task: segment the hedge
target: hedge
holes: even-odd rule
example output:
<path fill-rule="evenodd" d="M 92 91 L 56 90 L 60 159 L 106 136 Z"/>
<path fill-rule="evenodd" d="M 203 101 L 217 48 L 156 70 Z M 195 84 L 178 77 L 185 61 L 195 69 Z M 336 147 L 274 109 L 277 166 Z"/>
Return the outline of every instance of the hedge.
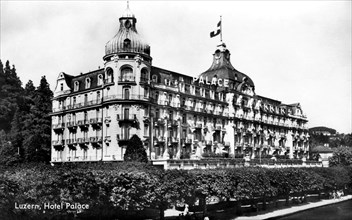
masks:
<path fill-rule="evenodd" d="M 347 167 L 321 168 L 287 168 L 271 169 L 256 167 L 249 167 L 203 170 L 162 170 L 144 163 L 125 163 L 109 164 L 64 164 L 60 166 L 40 165 L 22 165 L 18 167 L 0 167 L 0 211 L 5 219 L 11 219 L 17 216 L 24 216 L 34 219 L 45 219 L 66 218 L 84 216 L 103 219 L 127 219 L 139 212 L 149 209 L 158 209 L 162 220 L 164 211 L 171 206 L 187 204 L 192 205 L 198 202 L 203 205 L 203 211 L 207 212 L 207 205 L 211 197 L 216 197 L 223 202 L 236 200 L 239 204 L 243 201 L 260 201 L 275 200 L 286 197 L 287 202 L 290 195 L 301 196 L 314 192 L 319 193 L 329 193 L 335 190 L 347 190 L 352 188 L 352 168 Z M 74 209 L 50 210 L 21 210 L 15 209 L 15 201 L 19 204 L 41 204 L 48 203 L 55 204 L 68 203 L 73 204 L 77 203 L 89 205 L 89 209 L 78 210 Z"/>

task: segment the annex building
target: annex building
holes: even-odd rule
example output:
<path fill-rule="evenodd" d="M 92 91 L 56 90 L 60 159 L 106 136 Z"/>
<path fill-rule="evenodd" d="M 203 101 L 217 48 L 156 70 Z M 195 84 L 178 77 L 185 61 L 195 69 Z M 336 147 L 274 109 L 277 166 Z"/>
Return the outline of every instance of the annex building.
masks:
<path fill-rule="evenodd" d="M 120 28 L 114 37 L 105 45 L 104 68 L 75 76 L 61 72 L 58 76 L 52 104 L 52 162 L 111 161 L 122 161 L 127 141 L 136 133 L 143 142 L 149 158 L 155 164 L 163 165 L 174 159 L 201 159 L 204 155 L 217 154 L 224 154 L 228 157 L 247 157 L 252 158 L 268 155 L 287 155 L 291 158 L 301 158 L 307 156 L 309 148 L 308 139 L 307 119 L 303 112 L 299 103 L 289 104 L 255 94 L 255 84 L 250 77 L 234 68 L 230 60 L 230 53 L 225 44 L 218 45 L 213 54 L 213 62 L 208 70 L 202 73 L 196 78 L 153 66 L 149 47 L 138 34 L 136 25 L 137 19 L 128 7 L 124 14 L 119 18 Z"/>

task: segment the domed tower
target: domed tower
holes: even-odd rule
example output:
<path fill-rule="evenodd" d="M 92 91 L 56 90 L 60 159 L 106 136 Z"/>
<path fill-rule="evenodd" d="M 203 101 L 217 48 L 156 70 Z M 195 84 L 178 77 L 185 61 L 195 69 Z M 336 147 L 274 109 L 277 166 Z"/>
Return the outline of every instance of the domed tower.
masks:
<path fill-rule="evenodd" d="M 210 68 L 206 71 L 199 75 L 199 79 L 206 80 L 206 79 L 210 81 L 214 79 L 220 80 L 220 82 L 226 82 L 221 88 L 227 88 L 231 90 L 235 90 L 239 92 L 243 92 L 249 89 L 254 93 L 255 86 L 251 78 L 250 78 L 245 74 L 235 69 L 232 65 L 230 61 L 230 51 L 225 47 L 227 46 L 223 43 L 217 46 L 218 47 L 213 55 L 213 62 Z"/>
<path fill-rule="evenodd" d="M 142 118 L 149 113 L 149 77 L 151 70 L 151 63 L 152 59 L 150 55 L 150 46 L 144 42 L 138 32 L 136 26 L 137 20 L 135 16 L 131 11 L 127 4 L 127 8 L 119 20 L 120 25 L 117 34 L 111 40 L 106 43 L 104 61 L 105 76 L 104 81 L 104 102 L 106 107 L 107 115 L 116 116 L 116 120 L 111 120 L 110 125 L 106 127 L 107 135 L 115 138 L 111 140 L 110 146 L 114 147 L 112 151 L 119 153 L 118 160 L 122 160 L 127 142 L 132 136 L 136 134 L 143 140 L 143 133 L 146 129 Z"/>

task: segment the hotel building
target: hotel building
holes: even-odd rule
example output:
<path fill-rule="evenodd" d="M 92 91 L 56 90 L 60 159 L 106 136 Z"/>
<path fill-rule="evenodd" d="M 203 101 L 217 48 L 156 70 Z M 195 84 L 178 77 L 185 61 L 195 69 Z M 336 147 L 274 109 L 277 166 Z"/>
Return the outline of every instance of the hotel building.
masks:
<path fill-rule="evenodd" d="M 268 155 L 287 155 L 291 158 L 301 158 L 307 156 L 309 147 L 308 142 L 309 136 L 306 124 L 307 120 L 299 104 L 285 104 L 279 101 L 255 94 L 255 84 L 249 76 L 235 69 L 230 61 L 230 52 L 223 43 L 216 48 L 213 57 L 213 62 L 208 70 L 202 73 L 196 78 L 153 66 L 149 45 L 145 43 L 138 33 L 136 27 L 137 19 L 128 8 L 119 19 L 120 27 L 117 34 L 105 45 L 104 68 L 74 76 L 61 72 L 58 77 L 52 104 L 52 162 L 111 161 L 122 161 L 128 140 L 135 134 L 143 141 L 148 157 L 154 164 L 164 165 L 176 159 L 199 159 L 211 154 L 224 154 L 228 157 L 242 157 L 253 158 Z"/>

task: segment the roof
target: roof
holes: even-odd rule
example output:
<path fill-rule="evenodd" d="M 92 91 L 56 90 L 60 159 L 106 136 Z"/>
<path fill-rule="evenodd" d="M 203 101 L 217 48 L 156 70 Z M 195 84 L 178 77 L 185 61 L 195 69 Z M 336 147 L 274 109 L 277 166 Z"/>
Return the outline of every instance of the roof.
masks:
<path fill-rule="evenodd" d="M 309 128 L 309 131 L 314 132 L 324 132 L 324 131 L 328 132 L 332 134 L 336 134 L 336 130 L 334 129 L 323 126 L 317 126 L 319 127 L 315 127 Z"/>
<path fill-rule="evenodd" d="M 74 84 L 77 80 L 79 83 L 79 90 L 74 92 L 80 92 L 80 91 L 93 89 L 97 87 L 98 87 L 98 75 L 102 73 L 104 77 L 104 69 L 102 68 L 97 70 L 96 70 L 88 72 L 89 73 L 82 74 L 74 77 L 66 74 L 65 76 L 66 82 L 70 80 L 70 84 L 68 84 L 73 92 Z M 86 83 L 86 79 L 89 78 L 90 78 L 91 82 L 90 80 L 91 85 L 90 87 L 86 89 L 85 85 Z M 69 76 L 69 79 L 66 79 L 66 76 Z"/>

